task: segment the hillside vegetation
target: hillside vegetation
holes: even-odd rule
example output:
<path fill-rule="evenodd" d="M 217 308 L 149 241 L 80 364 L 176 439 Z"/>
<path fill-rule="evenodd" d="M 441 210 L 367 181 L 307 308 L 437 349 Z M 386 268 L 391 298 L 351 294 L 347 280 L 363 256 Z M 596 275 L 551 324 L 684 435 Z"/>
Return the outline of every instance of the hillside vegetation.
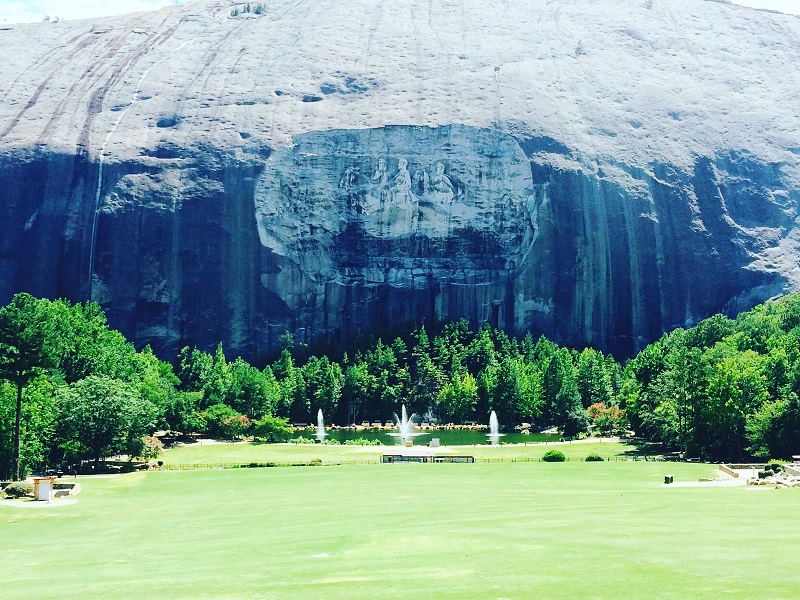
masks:
<path fill-rule="evenodd" d="M 157 358 L 147 346 L 139 352 L 119 333 L 109 329 L 99 305 L 43 300 L 21 293 L 0 312 L 0 478 L 18 477 L 32 470 L 121 453 L 145 458 L 157 455 L 159 443 L 149 436 L 158 429 L 199 433 L 227 440 L 253 435 L 276 440 L 286 436 L 289 422 L 311 422 L 320 408 L 332 423 L 390 420 L 403 404 L 428 420 L 448 423 L 485 422 L 494 410 L 506 428 L 527 421 L 535 427 L 557 426 L 567 438 L 590 432 L 610 434 L 633 430 L 637 435 L 693 457 L 739 460 L 751 456 L 786 458 L 800 451 L 800 295 L 766 303 L 732 320 L 717 314 L 692 328 L 671 331 L 624 364 L 593 349 L 573 350 L 528 334 L 520 341 L 487 324 L 476 331 L 464 320 L 438 327 L 435 333 L 422 326 L 405 339 L 366 339 L 342 357 L 310 356 L 286 334 L 279 358 L 260 369 L 239 358 L 229 362 L 220 343 L 214 353 L 184 347 L 173 366 Z"/>

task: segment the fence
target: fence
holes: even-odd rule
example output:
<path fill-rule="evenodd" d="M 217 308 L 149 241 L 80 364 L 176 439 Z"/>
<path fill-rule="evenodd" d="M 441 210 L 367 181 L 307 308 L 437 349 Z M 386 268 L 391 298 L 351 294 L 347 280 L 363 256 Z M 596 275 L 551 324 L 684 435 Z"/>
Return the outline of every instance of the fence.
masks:
<path fill-rule="evenodd" d="M 375 465 L 385 461 L 381 459 L 372 460 L 362 459 L 360 460 L 351 460 L 329 461 L 316 460 L 297 462 L 262 462 L 240 463 L 196 463 L 164 464 L 158 469 L 167 471 L 186 470 L 209 470 L 261 468 L 296 467 L 321 466 L 359 465 Z M 518 457 L 506 458 L 474 457 L 474 463 L 531 463 L 544 462 L 541 457 Z M 605 458 L 606 462 L 664 461 L 663 457 L 657 456 L 613 456 Z M 448 457 L 441 460 L 435 460 L 429 461 L 434 463 L 449 462 L 462 462 L 448 459 L 457 457 Z M 573 461 L 584 462 L 584 457 L 576 458 L 565 457 L 565 462 Z M 395 462 L 405 462 L 399 460 Z"/>
<path fill-rule="evenodd" d="M 163 464 L 158 470 L 211 470 L 234 469 L 257 468 L 323 466 L 352 465 L 380 464 L 379 460 L 353 460 L 331 461 L 318 461 L 313 460 L 301 462 L 262 462 L 240 463 L 197 463 Z"/>
<path fill-rule="evenodd" d="M 783 466 L 784 472 L 789 475 L 793 476 L 800 477 L 800 464 L 787 464 Z"/>
<path fill-rule="evenodd" d="M 731 469 L 742 470 L 756 469 L 761 470 L 765 468 L 767 463 L 725 463 L 726 466 Z"/>
<path fill-rule="evenodd" d="M 475 462 L 488 463 L 530 462 L 546 462 L 540 457 L 494 458 L 480 457 L 475 459 Z M 627 462 L 650 461 L 666 461 L 662 456 L 640 456 L 611 456 L 604 459 L 607 462 Z M 574 458 L 566 457 L 564 462 L 576 461 L 579 462 L 584 462 L 586 457 L 578 457 Z"/>
<path fill-rule="evenodd" d="M 475 458 L 471 456 L 437 455 L 396 455 L 384 454 L 382 457 L 382 463 L 399 463 L 403 462 L 426 463 L 475 463 Z"/>

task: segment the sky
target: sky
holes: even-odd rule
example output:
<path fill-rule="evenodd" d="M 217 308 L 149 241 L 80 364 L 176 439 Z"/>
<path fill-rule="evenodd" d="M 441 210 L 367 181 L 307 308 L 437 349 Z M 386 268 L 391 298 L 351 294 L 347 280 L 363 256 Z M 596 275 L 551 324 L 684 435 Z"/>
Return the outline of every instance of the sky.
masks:
<path fill-rule="evenodd" d="M 762 8 L 776 10 L 784 13 L 800 15 L 800 0 L 732 0 L 732 3 L 757 8 Z"/>
<path fill-rule="evenodd" d="M 39 22 L 46 16 L 53 18 L 57 16 L 63 19 L 72 20 L 158 9 L 171 4 L 175 4 L 186 0 L 0 0 L 0 22 L 10 23 L 21 22 Z M 800 15 L 800 0 L 732 0 L 733 3 L 758 8 L 767 8 L 787 13 Z"/>
<path fill-rule="evenodd" d="M 144 11 L 156 10 L 186 0 L 0 0 L 0 22 L 10 23 L 21 22 L 41 22 L 46 15 L 52 18 L 57 16 L 66 20 L 74 20 Z"/>

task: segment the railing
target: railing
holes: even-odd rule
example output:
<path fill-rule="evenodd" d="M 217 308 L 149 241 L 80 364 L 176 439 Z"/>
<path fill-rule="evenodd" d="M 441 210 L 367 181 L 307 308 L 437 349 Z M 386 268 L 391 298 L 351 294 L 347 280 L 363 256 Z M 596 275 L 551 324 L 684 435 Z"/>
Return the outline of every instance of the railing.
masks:
<path fill-rule="evenodd" d="M 319 466 L 362 465 L 372 465 L 381 464 L 382 459 L 376 460 L 361 459 L 354 460 L 322 461 L 318 460 L 287 462 L 268 461 L 264 462 L 238 463 L 190 463 L 164 464 L 156 470 L 171 471 L 196 470 L 212 470 L 258 468 L 300 467 Z M 540 457 L 475 457 L 474 463 L 531 463 L 546 462 Z M 655 456 L 611 456 L 604 459 L 608 462 L 626 462 L 663 461 L 663 457 Z M 565 462 L 584 462 L 585 457 L 565 457 Z M 445 461 L 431 461 L 431 463 L 437 463 Z"/>
<path fill-rule="evenodd" d="M 662 462 L 666 460 L 662 457 L 658 456 L 646 456 L 642 455 L 626 456 L 615 456 L 605 457 L 603 461 L 610 462 L 622 462 L 657 461 Z M 537 458 L 533 457 L 519 457 L 517 458 L 476 458 L 476 462 L 493 463 L 516 462 L 545 462 L 542 457 Z M 585 462 L 585 457 L 565 457 L 565 462 Z"/>
<path fill-rule="evenodd" d="M 239 463 L 192 463 L 164 464 L 156 470 L 211 470 L 234 469 L 259 468 L 295 467 L 318 466 L 359 465 L 375 464 L 379 464 L 380 461 L 374 460 L 352 460 L 330 461 L 313 461 L 281 462 L 275 462 L 271 461 L 263 462 Z"/>
<path fill-rule="evenodd" d="M 783 465 L 783 469 L 786 474 L 793 476 L 800 476 L 800 464 L 787 464 Z"/>
<path fill-rule="evenodd" d="M 767 463 L 724 463 L 728 468 L 732 469 L 741 470 L 756 469 L 763 470 Z"/>

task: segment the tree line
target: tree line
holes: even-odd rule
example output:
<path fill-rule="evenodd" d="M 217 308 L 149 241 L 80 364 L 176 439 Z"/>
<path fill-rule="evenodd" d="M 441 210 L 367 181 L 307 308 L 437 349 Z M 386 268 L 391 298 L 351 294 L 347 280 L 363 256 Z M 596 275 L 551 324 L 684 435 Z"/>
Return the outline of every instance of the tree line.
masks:
<path fill-rule="evenodd" d="M 493 409 L 505 427 L 527 422 L 540 427 L 555 426 L 567 437 L 591 431 L 608 434 L 630 431 L 690 456 L 740 459 L 750 454 L 786 458 L 800 452 L 800 295 L 764 304 L 732 320 L 718 314 L 689 329 L 671 331 L 624 364 L 594 349 L 570 349 L 528 334 L 519 340 L 489 325 L 473 329 L 466 320 L 445 324 L 434 331 L 424 327 L 390 341 L 365 338 L 341 357 L 309 356 L 284 334 L 278 358 L 260 369 L 239 357 L 229 361 L 221 343 L 212 354 L 197 348 L 183 348 L 172 364 L 159 360 L 148 346 L 139 351 L 118 332 L 110 329 L 101 308 L 95 303 L 75 304 L 19 294 L 0 311 L 0 478 L 19 477 L 32 469 L 82 460 L 99 461 L 109 455 L 147 456 L 155 450 L 150 434 L 161 429 L 232 439 L 254 434 L 269 437 L 293 422 L 311 423 L 320 408 L 331 423 L 391 420 L 403 404 L 427 420 L 449 423 L 485 422 Z"/>
<path fill-rule="evenodd" d="M 681 449 L 689 456 L 725 459 L 744 457 L 748 455 L 789 459 L 800 451 L 800 295 L 790 295 L 777 301 L 764 303 L 732 320 L 718 314 L 687 330 L 679 329 L 665 335 L 628 362 L 620 400 L 634 430 L 641 436 Z"/>

